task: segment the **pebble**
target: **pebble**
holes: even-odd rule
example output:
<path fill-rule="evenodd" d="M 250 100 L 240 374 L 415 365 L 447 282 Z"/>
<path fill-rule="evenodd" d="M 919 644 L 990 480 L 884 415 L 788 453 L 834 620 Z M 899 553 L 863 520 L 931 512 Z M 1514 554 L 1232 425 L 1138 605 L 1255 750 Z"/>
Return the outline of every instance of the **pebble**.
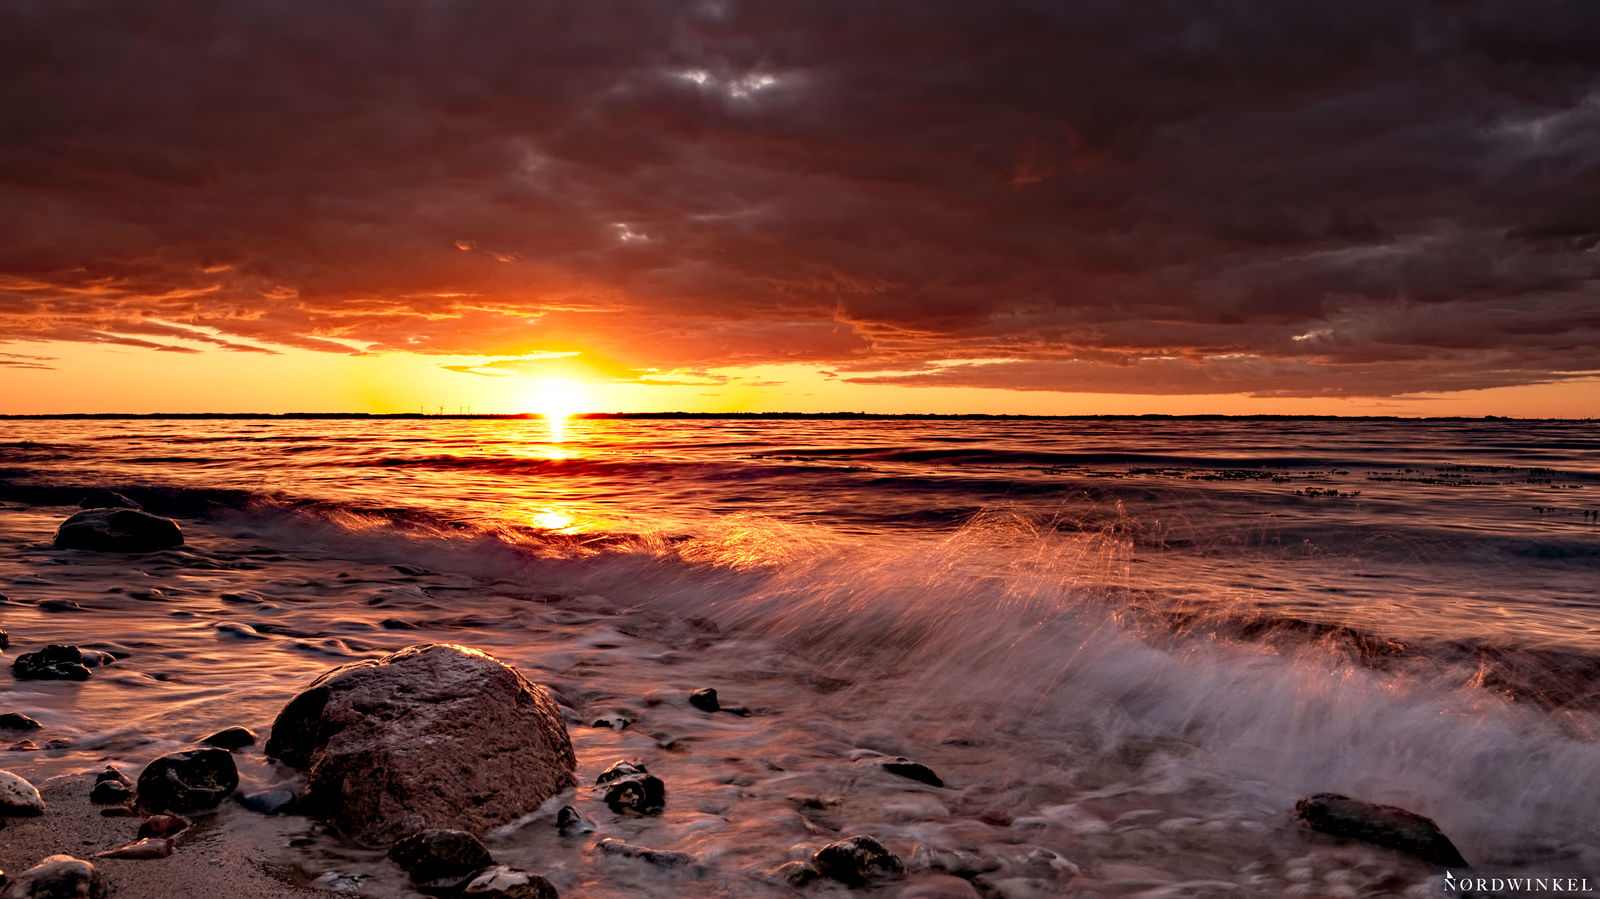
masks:
<path fill-rule="evenodd" d="M 42 799 L 36 788 L 25 779 L 9 771 L 0 770 L 0 817 L 29 817 L 43 814 L 45 807 Z"/>
<path fill-rule="evenodd" d="M 35 719 L 22 713 L 6 713 L 0 715 L 0 729 L 19 731 L 31 731 L 41 729 L 42 725 Z"/>

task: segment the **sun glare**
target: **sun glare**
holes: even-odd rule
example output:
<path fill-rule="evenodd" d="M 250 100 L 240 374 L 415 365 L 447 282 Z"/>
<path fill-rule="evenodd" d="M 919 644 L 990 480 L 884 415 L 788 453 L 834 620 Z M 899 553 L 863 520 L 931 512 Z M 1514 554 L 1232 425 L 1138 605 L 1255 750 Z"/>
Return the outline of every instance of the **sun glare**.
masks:
<path fill-rule="evenodd" d="M 567 379 L 551 378 L 541 380 L 536 386 L 531 403 L 533 411 L 541 415 L 545 420 L 550 432 L 550 438 L 554 443 L 564 440 L 567 418 L 585 410 L 585 398 L 581 385 Z"/>

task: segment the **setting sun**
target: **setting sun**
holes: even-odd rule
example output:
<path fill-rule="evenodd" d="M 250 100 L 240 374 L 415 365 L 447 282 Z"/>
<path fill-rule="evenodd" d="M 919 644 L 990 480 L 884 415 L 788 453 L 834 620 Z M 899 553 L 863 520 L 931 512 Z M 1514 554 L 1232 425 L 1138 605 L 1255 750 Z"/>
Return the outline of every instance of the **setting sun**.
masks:
<path fill-rule="evenodd" d="M 553 441 L 563 440 L 566 418 L 587 410 L 585 393 L 581 385 L 571 380 L 559 378 L 546 378 L 536 382 L 530 405 L 532 411 L 544 417 L 550 429 L 550 436 Z"/>

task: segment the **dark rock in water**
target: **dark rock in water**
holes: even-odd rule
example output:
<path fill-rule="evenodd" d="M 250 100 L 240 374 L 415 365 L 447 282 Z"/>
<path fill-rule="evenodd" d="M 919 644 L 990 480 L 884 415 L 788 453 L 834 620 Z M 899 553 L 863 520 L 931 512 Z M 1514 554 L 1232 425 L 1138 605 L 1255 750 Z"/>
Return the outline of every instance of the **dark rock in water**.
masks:
<path fill-rule="evenodd" d="M 149 860 L 169 857 L 172 853 L 172 842 L 168 839 L 157 837 L 147 837 L 118 848 L 97 853 L 94 857 L 99 858 L 134 860 Z"/>
<path fill-rule="evenodd" d="M 102 667 L 111 664 L 116 661 L 116 656 L 108 652 L 98 650 L 80 649 L 80 663 L 89 668 Z"/>
<path fill-rule="evenodd" d="M 0 894 L 0 899 L 104 899 L 108 894 L 107 886 L 100 872 L 88 862 L 65 855 L 54 855 L 45 858 L 37 865 L 11 877 Z"/>
<path fill-rule="evenodd" d="M 474 876 L 458 894 L 463 896 L 487 899 L 559 899 L 559 895 L 554 885 L 540 875 L 499 865 L 483 871 Z"/>
<path fill-rule="evenodd" d="M 79 549 L 107 552 L 149 552 L 183 546 L 183 536 L 176 522 L 137 509 L 119 508 L 102 508 L 81 510 L 62 523 L 55 534 L 54 545 L 59 548 Z"/>
<path fill-rule="evenodd" d="M 137 835 L 142 838 L 154 837 L 161 838 L 171 837 L 188 828 L 192 824 L 189 820 L 180 816 L 165 814 L 150 815 L 140 826 Z"/>
<path fill-rule="evenodd" d="M 143 509 L 140 504 L 119 493 L 101 490 L 93 492 L 79 501 L 78 506 L 82 509 L 120 508 L 133 509 Z"/>
<path fill-rule="evenodd" d="M 626 717 L 620 716 L 615 716 L 599 718 L 591 722 L 591 727 L 600 728 L 607 728 L 619 731 L 626 729 L 631 722 Z"/>
<path fill-rule="evenodd" d="M 308 771 L 303 805 L 355 840 L 377 844 L 424 828 L 450 827 L 481 832 L 516 819 L 574 783 L 575 756 L 562 719 L 547 692 L 489 655 L 459 646 L 438 644 L 412 647 L 382 658 L 355 663 L 329 671 L 287 704 L 276 719 L 265 751 L 291 766 Z"/>
<path fill-rule="evenodd" d="M 823 877 L 822 872 L 809 862 L 791 861 L 779 867 L 775 873 L 778 878 L 796 888 L 803 887 Z"/>
<path fill-rule="evenodd" d="M 8 751 L 35 751 L 40 748 L 33 741 L 24 739 L 16 742 L 12 744 L 8 747 Z"/>
<path fill-rule="evenodd" d="M 239 749 L 254 745 L 257 738 L 254 732 L 242 726 L 233 726 L 213 734 L 199 741 L 206 744 L 229 750 Z"/>
<path fill-rule="evenodd" d="M 51 644 L 38 651 L 19 655 L 13 662 L 12 666 L 15 677 L 20 680 L 37 679 L 87 680 L 90 676 L 89 670 L 83 663 L 83 656 L 76 645 Z"/>
<path fill-rule="evenodd" d="M 57 613 L 69 612 L 82 612 L 86 610 L 77 602 L 71 600 L 51 599 L 38 602 L 37 606 L 41 611 Z"/>
<path fill-rule="evenodd" d="M 150 810 L 188 812 L 214 808 L 234 792 L 240 780 L 231 753 L 214 747 L 167 754 L 152 761 L 140 774 L 137 785 L 139 803 Z"/>
<path fill-rule="evenodd" d="M 1446 867 L 1468 867 L 1456 848 L 1432 820 L 1397 807 L 1378 805 L 1331 793 L 1322 793 L 1300 800 L 1296 805 L 1297 817 L 1310 829 L 1335 836 L 1362 841 L 1412 854 L 1426 861 Z"/>
<path fill-rule="evenodd" d="M 603 854 L 616 857 L 634 858 L 660 868 L 671 870 L 690 870 L 698 867 L 698 860 L 691 854 L 678 851 L 653 849 L 628 843 L 619 839 L 607 837 L 601 839 L 597 845 Z"/>
<path fill-rule="evenodd" d="M 277 788 L 239 797 L 240 803 L 249 810 L 266 815 L 276 815 L 294 812 L 298 805 L 298 797 L 294 791 L 286 788 Z"/>
<path fill-rule="evenodd" d="M 874 764 L 890 773 L 936 787 L 943 787 L 945 782 L 930 768 L 920 763 L 911 761 L 904 758 L 897 757 L 884 759 L 869 759 L 869 763 Z"/>
<path fill-rule="evenodd" d="M 46 750 L 62 750 L 71 748 L 73 744 L 72 740 L 65 738 L 54 738 L 47 741 L 43 748 Z"/>
<path fill-rule="evenodd" d="M 379 625 L 385 629 L 392 630 L 414 630 L 418 627 L 416 624 L 396 618 L 387 618 L 380 621 Z"/>
<path fill-rule="evenodd" d="M 830 844 L 817 851 L 812 858 L 812 865 L 824 876 L 852 887 L 903 876 L 905 872 L 904 864 L 877 840 L 869 836 L 857 836 Z"/>
<path fill-rule="evenodd" d="M 96 776 L 96 783 L 90 795 L 90 802 L 101 805 L 113 805 L 126 803 L 133 798 L 133 782 L 119 769 L 113 766 L 108 767 Z"/>
<path fill-rule="evenodd" d="M 0 651 L 9 648 L 10 644 L 10 639 L 8 634 L 4 629 L 0 629 Z M 4 598 L 1 594 L 0 598 Z"/>
<path fill-rule="evenodd" d="M 6 713 L 0 715 L 0 729 L 25 732 L 41 729 L 42 725 L 35 719 L 20 713 Z"/>
<path fill-rule="evenodd" d="M 563 837 L 586 834 L 595 832 L 596 826 L 575 807 L 568 805 L 561 808 L 558 813 L 556 822 L 558 833 Z"/>
<path fill-rule="evenodd" d="M 689 699 L 690 704 L 696 708 L 708 712 L 716 712 L 721 708 L 717 692 L 714 688 L 706 687 L 695 690 L 691 693 Z"/>
<path fill-rule="evenodd" d="M 604 799 L 608 806 L 618 813 L 634 813 L 644 815 L 659 815 L 665 807 L 665 791 L 664 782 L 656 776 L 649 774 L 641 762 L 618 761 L 609 767 L 596 778 L 596 785 L 604 787 Z"/>
<path fill-rule="evenodd" d="M 407 871 L 413 882 L 426 889 L 447 891 L 461 888 L 480 870 L 495 863 L 492 856 L 477 837 L 465 831 L 448 829 L 428 829 L 408 836 L 395 843 L 388 853 L 389 857 Z"/>

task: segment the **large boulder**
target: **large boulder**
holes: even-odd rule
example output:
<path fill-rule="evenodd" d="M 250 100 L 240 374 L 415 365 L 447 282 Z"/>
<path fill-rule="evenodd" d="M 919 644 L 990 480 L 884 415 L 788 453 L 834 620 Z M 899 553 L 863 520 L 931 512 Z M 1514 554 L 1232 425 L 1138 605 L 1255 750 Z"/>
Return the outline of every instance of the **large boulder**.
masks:
<path fill-rule="evenodd" d="M 55 547 L 109 552 L 149 552 L 182 546 L 184 541 L 180 528 L 175 522 L 138 509 L 124 508 L 92 508 L 75 513 L 60 525 L 54 537 Z"/>
<path fill-rule="evenodd" d="M 1331 793 L 1320 793 L 1301 800 L 1296 804 L 1296 815 L 1304 825 L 1313 830 L 1339 837 L 1358 840 L 1408 853 L 1435 864 L 1449 868 L 1467 867 L 1467 863 L 1456 848 L 1431 819 L 1397 807 L 1374 804 Z"/>
<path fill-rule="evenodd" d="M 548 798 L 574 785 L 575 756 L 562 718 L 547 691 L 485 653 L 455 645 L 433 644 L 410 647 L 382 658 L 342 666 L 322 675 L 283 708 L 273 726 L 266 753 L 307 772 L 303 809 L 328 821 L 347 837 L 375 846 L 424 829 L 445 828 L 481 833 L 534 810 Z"/>

